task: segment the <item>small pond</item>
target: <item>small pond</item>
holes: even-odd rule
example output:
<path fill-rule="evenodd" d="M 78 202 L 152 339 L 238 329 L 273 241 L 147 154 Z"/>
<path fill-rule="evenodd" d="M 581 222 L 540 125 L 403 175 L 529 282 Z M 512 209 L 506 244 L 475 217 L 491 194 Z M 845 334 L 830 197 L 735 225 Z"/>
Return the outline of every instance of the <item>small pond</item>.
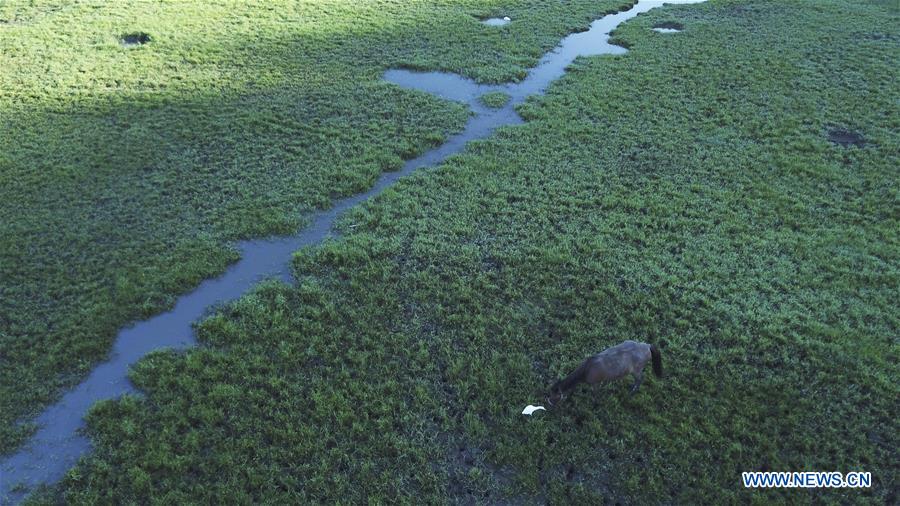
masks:
<path fill-rule="evenodd" d="M 481 23 L 490 26 L 503 26 L 508 24 L 511 22 L 511 18 L 507 17 L 500 18 L 490 18 L 482 20 Z"/>

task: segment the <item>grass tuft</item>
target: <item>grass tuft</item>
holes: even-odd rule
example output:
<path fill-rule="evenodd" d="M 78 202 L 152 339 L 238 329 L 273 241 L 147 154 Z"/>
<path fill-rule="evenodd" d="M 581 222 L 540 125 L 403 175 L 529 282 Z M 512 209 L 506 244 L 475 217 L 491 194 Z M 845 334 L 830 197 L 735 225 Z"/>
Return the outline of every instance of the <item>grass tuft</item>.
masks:
<path fill-rule="evenodd" d="M 483 94 L 480 98 L 481 103 L 490 108 L 496 108 L 496 109 L 504 107 L 509 101 L 511 97 L 504 92 L 498 91 Z"/>

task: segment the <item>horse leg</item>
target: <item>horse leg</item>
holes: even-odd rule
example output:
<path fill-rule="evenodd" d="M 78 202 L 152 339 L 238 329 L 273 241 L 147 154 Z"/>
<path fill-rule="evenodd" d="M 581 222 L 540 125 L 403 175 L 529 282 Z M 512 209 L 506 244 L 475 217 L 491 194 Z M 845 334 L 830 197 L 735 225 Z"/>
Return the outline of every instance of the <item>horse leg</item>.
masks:
<path fill-rule="evenodd" d="M 633 373 L 634 378 L 634 382 L 630 391 L 633 396 L 638 390 L 641 384 L 643 375 L 642 370 Z"/>

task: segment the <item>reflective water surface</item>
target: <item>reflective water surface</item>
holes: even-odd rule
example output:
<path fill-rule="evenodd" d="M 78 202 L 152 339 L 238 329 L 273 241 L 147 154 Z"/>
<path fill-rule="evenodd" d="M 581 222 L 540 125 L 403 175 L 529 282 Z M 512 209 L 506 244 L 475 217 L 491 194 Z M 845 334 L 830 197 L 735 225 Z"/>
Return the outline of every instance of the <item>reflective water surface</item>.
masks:
<path fill-rule="evenodd" d="M 510 23 L 511 21 L 509 18 L 506 17 L 502 18 L 491 18 L 480 21 L 485 25 L 492 26 L 503 26 Z"/>

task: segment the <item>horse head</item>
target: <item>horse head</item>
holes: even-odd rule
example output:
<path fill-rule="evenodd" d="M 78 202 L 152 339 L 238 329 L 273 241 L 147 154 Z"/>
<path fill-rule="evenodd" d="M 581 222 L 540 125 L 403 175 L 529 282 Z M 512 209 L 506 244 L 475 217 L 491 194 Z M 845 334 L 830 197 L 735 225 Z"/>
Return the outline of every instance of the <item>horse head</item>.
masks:
<path fill-rule="evenodd" d="M 565 399 L 566 395 L 561 389 L 553 388 L 550 392 L 546 399 L 547 404 L 552 407 L 553 406 Z"/>

